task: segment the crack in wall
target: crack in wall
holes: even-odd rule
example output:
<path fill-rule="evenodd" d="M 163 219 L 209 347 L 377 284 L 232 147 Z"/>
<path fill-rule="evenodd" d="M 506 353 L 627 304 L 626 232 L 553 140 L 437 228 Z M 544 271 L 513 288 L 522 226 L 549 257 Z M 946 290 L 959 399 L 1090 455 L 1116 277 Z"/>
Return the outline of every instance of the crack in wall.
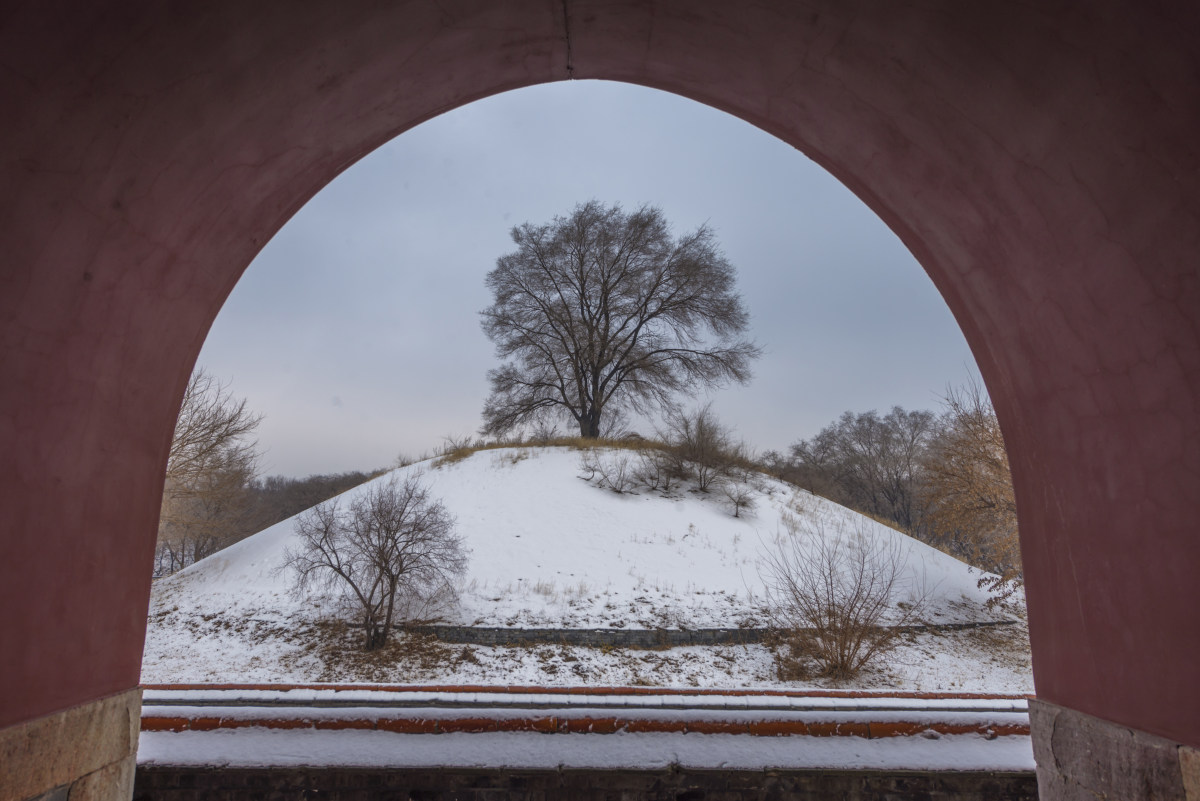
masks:
<path fill-rule="evenodd" d="M 573 51 L 570 24 L 570 16 L 568 8 L 568 0 L 562 0 L 561 4 L 563 16 L 563 25 L 566 48 L 566 76 L 568 80 L 573 80 Z"/>

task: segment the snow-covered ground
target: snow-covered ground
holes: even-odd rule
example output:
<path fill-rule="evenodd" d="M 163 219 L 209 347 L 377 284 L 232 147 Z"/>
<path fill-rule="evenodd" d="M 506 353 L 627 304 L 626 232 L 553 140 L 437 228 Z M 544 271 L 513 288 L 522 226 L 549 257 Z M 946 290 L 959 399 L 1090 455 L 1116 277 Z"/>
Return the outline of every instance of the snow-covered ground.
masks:
<path fill-rule="evenodd" d="M 862 536 L 896 544 L 905 556 L 906 586 L 928 595 L 928 622 L 953 623 L 1020 617 L 1020 609 L 986 610 L 977 572 L 951 557 L 840 506 L 762 475 L 749 483 L 755 507 L 735 518 L 732 505 L 721 492 L 701 493 L 685 487 L 666 496 L 645 489 L 619 494 L 582 479 L 581 452 L 571 448 L 517 448 L 481 451 L 451 464 L 420 463 L 394 471 L 401 479 L 415 471 L 453 515 L 471 555 L 457 604 L 439 612 L 444 623 L 522 628 L 730 628 L 762 626 L 766 621 L 760 559 L 786 531 L 785 516 L 790 516 L 800 537 Z M 382 651 L 364 655 L 355 648 L 355 634 L 338 622 L 337 604 L 326 596 L 293 594 L 293 576 L 282 567 L 286 548 L 294 544 L 293 519 L 284 521 L 154 585 L 143 671 L 143 682 L 292 682 L 333 681 L 761 687 L 798 685 L 776 679 L 771 651 L 765 646 L 687 647 L 653 651 L 552 646 L 501 648 L 451 645 L 399 637 Z M 1016 693 L 1032 692 L 1027 642 L 1022 625 L 912 636 L 881 667 L 861 677 L 860 687 Z M 635 451 L 609 450 L 599 454 L 608 464 L 640 458 Z"/>
<path fill-rule="evenodd" d="M 311 765 L 317 757 L 326 765 L 390 768 L 421 767 L 548 769 L 616 768 L 652 770 L 680 768 L 761 770 L 773 768 L 833 768 L 845 770 L 954 770 L 1029 771 L 1035 767 L 1029 737 L 1001 737 L 990 740 L 980 735 L 950 735 L 939 738 L 901 737 L 870 740 L 854 737 L 804 738 L 802 748 L 793 737 L 753 737 L 737 735 L 633 734 L 549 736 L 537 733 L 409 735 L 375 731 L 289 731 L 242 729 L 206 732 L 142 732 L 139 741 L 138 765 L 185 765 L 235 767 Z"/>

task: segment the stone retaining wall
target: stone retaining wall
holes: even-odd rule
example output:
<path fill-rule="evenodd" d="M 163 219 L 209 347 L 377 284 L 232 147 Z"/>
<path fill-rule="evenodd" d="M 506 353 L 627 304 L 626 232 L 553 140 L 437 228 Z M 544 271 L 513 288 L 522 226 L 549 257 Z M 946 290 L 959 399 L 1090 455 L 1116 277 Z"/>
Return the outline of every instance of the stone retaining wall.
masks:
<path fill-rule="evenodd" d="M 630 629 L 620 628 L 598 629 L 540 629 L 434 625 L 408 627 L 407 632 L 434 636 L 441 641 L 450 643 L 508 647 L 543 644 L 650 649 L 686 646 L 743 645 L 763 642 L 769 633 L 767 629 L 750 628 L 708 629 Z M 950 631 L 999 626 L 1014 625 L 1017 621 L 986 621 L 971 623 L 902 626 L 901 630 L 918 632 L 931 630 Z"/>
<path fill-rule="evenodd" d="M 403 769 L 350 769 L 275 768 L 261 769 L 194 768 L 141 766 L 137 772 L 133 801 L 193 801 L 202 797 L 234 801 L 273 798 L 320 798 L 329 801 L 365 801 L 386 798 L 438 801 L 548 801 L 555 799 L 578 801 L 756 801 L 760 799 L 792 799 L 796 801 L 824 801 L 828 799 L 910 801 L 953 798 L 962 801 L 1034 801 L 1038 796 L 1034 772 L 774 770 L 756 771 L 674 769 L 654 771 L 619 770 Z"/>
<path fill-rule="evenodd" d="M 442 642 L 492 646 L 516 646 L 542 644 L 649 649 L 701 645 L 732 645 L 761 643 L 767 632 L 761 629 L 706 629 L 684 630 L 651 629 L 525 629 L 458 626 L 424 626 L 409 628 L 411 632 L 433 636 Z"/>

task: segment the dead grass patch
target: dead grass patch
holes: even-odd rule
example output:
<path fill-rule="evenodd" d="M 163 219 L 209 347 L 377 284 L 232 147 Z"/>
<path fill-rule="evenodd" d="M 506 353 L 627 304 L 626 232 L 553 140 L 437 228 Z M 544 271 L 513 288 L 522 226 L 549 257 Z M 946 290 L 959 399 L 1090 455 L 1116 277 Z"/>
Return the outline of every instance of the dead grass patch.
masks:
<path fill-rule="evenodd" d="M 606 439 L 600 438 L 564 437 L 507 439 L 490 441 L 477 440 L 469 443 L 460 440 L 448 439 L 446 445 L 437 456 L 432 465 L 434 469 L 453 464 L 481 451 L 519 448 L 542 447 L 560 447 L 578 450 L 589 450 L 601 448 L 620 449 L 637 452 L 665 448 L 664 443 L 638 437 Z"/>
<path fill-rule="evenodd" d="M 399 672 L 418 680 L 436 677 L 439 672 L 458 661 L 472 661 L 473 653 L 464 658 L 464 650 L 442 644 L 435 636 L 399 631 L 393 633 L 381 647 L 370 651 L 361 650 L 361 630 L 343 621 L 329 620 L 310 624 L 301 635 L 305 641 L 304 649 L 319 662 L 318 682 L 335 682 L 354 681 L 388 683 Z"/>

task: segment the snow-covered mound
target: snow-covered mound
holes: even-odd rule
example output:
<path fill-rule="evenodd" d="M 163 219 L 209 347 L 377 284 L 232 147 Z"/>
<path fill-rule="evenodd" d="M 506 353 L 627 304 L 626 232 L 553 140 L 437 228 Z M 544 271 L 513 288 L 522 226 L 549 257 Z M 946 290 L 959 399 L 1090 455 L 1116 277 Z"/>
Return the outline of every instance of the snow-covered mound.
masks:
<path fill-rule="evenodd" d="M 581 451 L 568 448 L 517 448 L 481 451 L 459 461 L 439 466 L 427 461 L 393 471 L 402 479 L 414 471 L 451 513 L 471 555 L 457 605 L 442 612 L 445 623 L 532 628 L 691 628 L 763 625 L 764 582 L 759 567 L 762 556 L 785 531 L 784 516 L 789 514 L 803 537 L 862 535 L 896 543 L 905 557 L 906 583 L 929 594 L 929 621 L 942 623 L 995 619 L 983 606 L 987 595 L 977 587 L 979 573 L 951 557 L 843 507 L 762 475 L 747 484 L 755 507 L 735 518 L 731 502 L 721 492 L 700 493 L 685 486 L 667 496 L 642 488 L 622 495 L 581 478 Z M 294 518 L 282 522 L 155 584 L 150 616 L 171 614 L 282 622 L 315 619 L 333 609 L 327 598 L 292 594 L 293 577 L 282 565 L 287 547 L 295 547 Z M 637 459 L 626 451 L 600 451 L 601 460 Z M 366 491 L 369 484 L 348 491 L 346 498 Z"/>

